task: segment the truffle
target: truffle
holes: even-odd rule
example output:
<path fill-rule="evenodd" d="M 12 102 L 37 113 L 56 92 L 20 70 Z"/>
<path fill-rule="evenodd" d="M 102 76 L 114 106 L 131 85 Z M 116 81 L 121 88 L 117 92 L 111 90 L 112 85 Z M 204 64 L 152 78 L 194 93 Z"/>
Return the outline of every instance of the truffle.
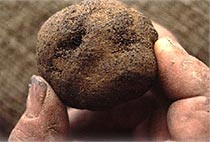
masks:
<path fill-rule="evenodd" d="M 63 9 L 52 16 L 43 24 L 38 34 L 37 52 L 38 68 L 39 73 L 49 82 L 56 93 L 65 105 L 81 109 L 100 110 L 108 109 L 141 96 L 151 88 L 152 84 L 156 77 L 157 71 L 157 64 L 153 49 L 154 43 L 159 37 L 153 26 L 149 18 L 145 16 L 141 13 L 115 0 L 85 0 L 77 4 L 73 5 Z"/>

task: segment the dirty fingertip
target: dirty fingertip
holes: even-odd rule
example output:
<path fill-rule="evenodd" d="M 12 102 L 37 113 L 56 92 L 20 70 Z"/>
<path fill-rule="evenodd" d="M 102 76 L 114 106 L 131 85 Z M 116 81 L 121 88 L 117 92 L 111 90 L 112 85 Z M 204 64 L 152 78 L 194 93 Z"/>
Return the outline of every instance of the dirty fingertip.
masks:
<path fill-rule="evenodd" d="M 41 77 L 33 75 L 30 79 L 29 88 L 28 96 L 27 100 L 26 115 L 27 117 L 31 118 L 38 117 L 40 112 L 45 99 L 48 87 L 48 86 L 45 81 Z"/>
<path fill-rule="evenodd" d="M 169 38 L 161 38 L 157 40 L 155 44 L 155 53 L 158 54 L 164 52 L 164 51 L 167 52 L 169 51 L 169 53 L 172 49 L 171 50 L 172 46 L 170 42 Z"/>
<path fill-rule="evenodd" d="M 182 53 L 183 54 L 187 54 L 187 53 L 181 45 L 177 42 L 168 37 L 164 37 L 159 39 L 156 41 L 154 48 L 155 46 L 155 52 L 156 56 L 160 56 L 158 55 L 166 53 L 168 54 L 169 53 L 178 54 Z"/>

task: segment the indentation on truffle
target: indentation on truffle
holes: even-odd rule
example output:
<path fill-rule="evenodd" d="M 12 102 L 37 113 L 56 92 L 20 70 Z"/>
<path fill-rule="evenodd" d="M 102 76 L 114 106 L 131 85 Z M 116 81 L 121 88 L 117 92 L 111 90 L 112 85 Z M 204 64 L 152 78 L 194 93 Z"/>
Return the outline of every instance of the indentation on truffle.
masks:
<path fill-rule="evenodd" d="M 76 32 L 72 35 L 72 34 L 67 36 L 67 38 L 65 38 L 65 39 L 58 42 L 57 47 L 58 49 L 62 49 L 67 50 L 73 49 L 73 50 L 80 46 L 80 45 L 82 42 L 82 38 L 86 33 L 84 28 Z"/>

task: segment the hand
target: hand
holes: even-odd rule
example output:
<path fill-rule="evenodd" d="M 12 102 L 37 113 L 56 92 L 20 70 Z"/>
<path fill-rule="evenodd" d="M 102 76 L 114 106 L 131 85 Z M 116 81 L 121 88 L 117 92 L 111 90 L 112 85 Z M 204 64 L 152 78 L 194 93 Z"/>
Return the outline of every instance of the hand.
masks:
<path fill-rule="evenodd" d="M 9 139 L 9 141 L 41 141 L 48 140 L 46 141 L 66 140 L 67 137 L 69 132 L 69 122 L 67 113 L 66 109 L 56 95 L 53 90 L 50 86 L 43 78 L 36 76 L 32 76 L 31 79 L 29 86 L 29 90 L 26 107 L 27 108 L 26 110 L 20 119 L 11 133 Z"/>
<path fill-rule="evenodd" d="M 70 138 L 72 140 L 94 138 L 110 139 L 117 138 L 132 138 L 136 140 L 207 140 L 210 136 L 210 115 L 209 111 L 210 107 L 210 72 L 209 68 L 197 59 L 189 55 L 176 41 L 176 39 L 172 34 L 162 27 L 154 23 L 154 25 L 158 32 L 160 38 L 155 44 L 155 52 L 158 63 L 158 80 L 153 89 L 138 99 L 116 107 L 111 110 L 102 112 L 96 111 L 80 110 L 71 108 L 67 110 L 55 94 L 53 90 L 47 82 L 43 78 L 36 76 L 32 76 L 29 91 L 27 102 L 27 108 L 12 132 L 9 139 L 11 141 L 45 140 L 48 141 L 66 140 L 66 138 Z M 171 38 L 161 38 L 166 36 Z"/>

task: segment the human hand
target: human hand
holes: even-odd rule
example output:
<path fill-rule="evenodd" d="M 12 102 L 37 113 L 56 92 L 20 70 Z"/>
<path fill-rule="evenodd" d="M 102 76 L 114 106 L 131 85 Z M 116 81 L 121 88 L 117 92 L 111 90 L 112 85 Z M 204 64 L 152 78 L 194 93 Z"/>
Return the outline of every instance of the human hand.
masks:
<path fill-rule="evenodd" d="M 69 125 L 68 117 L 65 106 L 64 106 L 58 98 L 53 90 L 47 82 L 42 78 L 38 76 L 33 75 L 31 78 L 29 86 L 28 98 L 27 99 L 26 110 L 22 116 L 11 133 L 9 139 L 9 141 L 43 141 L 48 140 L 46 141 L 66 140 L 67 137 L 69 132 Z"/>
<path fill-rule="evenodd" d="M 200 61 L 194 57 L 190 55 L 177 43 L 169 39 L 159 39 L 155 45 L 155 51 L 158 63 L 158 67 L 159 69 L 158 73 L 159 77 L 159 85 L 161 86 L 162 94 L 163 94 L 173 101 L 168 110 L 167 115 L 167 126 L 171 137 L 175 140 L 201 140 L 210 141 L 210 78 L 210 69 L 204 64 Z"/>
<path fill-rule="evenodd" d="M 107 111 L 101 112 L 96 111 L 80 110 L 71 108 L 67 110 L 59 100 L 50 86 L 43 78 L 36 76 L 32 76 L 27 103 L 27 109 L 11 133 L 9 140 L 19 141 L 34 140 L 44 140 L 48 141 L 55 140 L 65 140 L 70 133 L 70 140 L 93 138 L 98 137 L 106 139 L 117 137 L 124 138 L 131 137 L 136 140 L 198 140 L 196 139 L 205 140 L 209 139 L 209 123 L 210 117 L 209 110 L 210 106 L 209 102 L 210 92 L 209 86 L 210 80 L 210 69 L 197 59 L 189 55 L 176 41 L 172 34 L 162 27 L 156 24 L 154 24 L 161 38 L 167 36 L 172 39 L 162 38 L 157 41 L 155 45 L 155 52 L 158 63 L 158 80 L 153 89 L 143 96 L 138 99 L 119 106 Z"/>

